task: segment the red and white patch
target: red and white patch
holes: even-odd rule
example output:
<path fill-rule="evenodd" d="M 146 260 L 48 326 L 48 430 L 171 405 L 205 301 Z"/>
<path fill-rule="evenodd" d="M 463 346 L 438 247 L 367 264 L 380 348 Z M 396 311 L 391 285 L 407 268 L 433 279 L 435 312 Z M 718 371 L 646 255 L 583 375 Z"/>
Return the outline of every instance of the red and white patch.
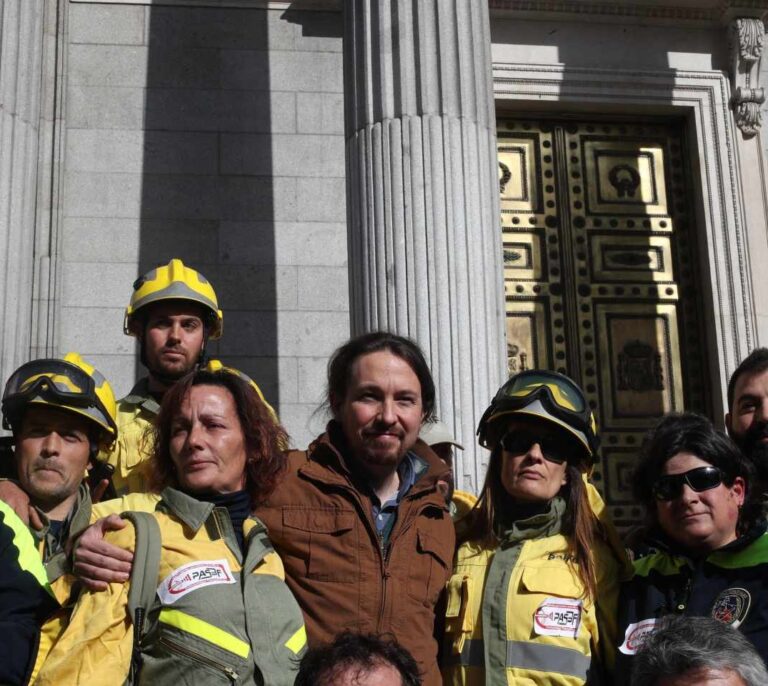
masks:
<path fill-rule="evenodd" d="M 619 648 L 620 652 L 626 655 L 635 655 L 642 647 L 648 636 L 655 630 L 655 626 L 659 621 L 653 618 L 643 620 L 637 623 L 633 623 L 628 626 L 625 632 L 625 638 L 623 643 Z"/>
<path fill-rule="evenodd" d="M 533 616 L 533 632 L 539 635 L 558 636 L 576 638 L 581 624 L 582 614 L 582 604 L 580 600 L 574 599 L 550 597 L 543 601 Z"/>
<path fill-rule="evenodd" d="M 229 564 L 225 558 L 220 560 L 191 562 L 176 569 L 167 576 L 161 583 L 157 591 L 158 596 L 164 604 L 172 604 L 185 595 L 193 591 L 203 587 L 221 584 L 232 584 L 236 581 L 231 571 Z"/>

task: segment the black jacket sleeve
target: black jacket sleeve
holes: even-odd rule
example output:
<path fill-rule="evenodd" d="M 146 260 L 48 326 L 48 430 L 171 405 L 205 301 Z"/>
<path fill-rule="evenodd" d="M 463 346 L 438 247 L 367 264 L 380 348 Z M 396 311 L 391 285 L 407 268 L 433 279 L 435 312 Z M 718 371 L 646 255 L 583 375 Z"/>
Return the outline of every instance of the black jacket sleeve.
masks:
<path fill-rule="evenodd" d="M 6 521 L 7 514 L 0 509 L 0 684 L 26 685 L 33 666 L 39 640 L 40 628 L 43 621 L 59 606 L 46 588 L 42 586 L 32 573 L 24 569 L 19 549 L 15 544 L 15 536 L 19 534 Z"/>

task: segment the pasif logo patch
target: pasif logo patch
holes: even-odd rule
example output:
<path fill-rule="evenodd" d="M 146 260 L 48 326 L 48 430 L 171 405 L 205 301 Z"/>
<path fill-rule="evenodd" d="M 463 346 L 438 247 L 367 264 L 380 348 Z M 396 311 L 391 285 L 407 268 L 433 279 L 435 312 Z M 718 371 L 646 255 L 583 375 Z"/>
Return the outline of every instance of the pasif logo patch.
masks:
<path fill-rule="evenodd" d="M 561 636 L 574 638 L 578 635 L 582 614 L 582 605 L 580 600 L 574 599 L 549 597 L 544 600 L 534 614 L 533 621 L 533 631 L 538 635 Z"/>
<path fill-rule="evenodd" d="M 626 655 L 635 655 L 642 646 L 649 634 L 653 632 L 658 620 L 654 618 L 650 618 L 639 622 L 630 624 L 625 631 L 625 638 L 623 643 L 618 650 Z"/>
<path fill-rule="evenodd" d="M 157 590 L 158 595 L 164 604 L 172 604 L 188 593 L 202 587 L 220 584 L 231 584 L 236 582 L 226 559 L 220 560 L 191 562 L 176 569 L 163 580 Z"/>

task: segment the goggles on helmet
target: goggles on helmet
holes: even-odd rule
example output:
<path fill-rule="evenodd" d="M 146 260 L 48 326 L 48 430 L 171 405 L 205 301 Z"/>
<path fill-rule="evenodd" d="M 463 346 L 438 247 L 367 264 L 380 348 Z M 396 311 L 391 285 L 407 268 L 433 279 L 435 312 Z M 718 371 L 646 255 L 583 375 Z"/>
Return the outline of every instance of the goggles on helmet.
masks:
<path fill-rule="evenodd" d="M 78 366 L 65 360 L 55 359 L 39 359 L 27 363 L 18 368 L 8 380 L 2 398 L 3 428 L 11 429 L 11 415 L 28 404 L 35 403 L 57 406 L 74 411 L 99 424 L 102 432 L 110 434 L 113 439 L 117 432 L 117 427 L 113 418 L 98 396 L 94 378 Z"/>
<path fill-rule="evenodd" d="M 580 441 L 590 458 L 594 457 L 598 446 L 598 442 L 594 417 L 579 386 L 569 378 L 561 374 L 545 370 L 528 370 L 520 373 L 509 379 L 499 390 L 480 421 L 477 432 L 480 444 L 486 447 L 494 447 L 488 443 L 496 439 L 489 434 L 488 428 L 498 419 L 506 415 L 521 415 L 548 421 L 560 426 Z"/>

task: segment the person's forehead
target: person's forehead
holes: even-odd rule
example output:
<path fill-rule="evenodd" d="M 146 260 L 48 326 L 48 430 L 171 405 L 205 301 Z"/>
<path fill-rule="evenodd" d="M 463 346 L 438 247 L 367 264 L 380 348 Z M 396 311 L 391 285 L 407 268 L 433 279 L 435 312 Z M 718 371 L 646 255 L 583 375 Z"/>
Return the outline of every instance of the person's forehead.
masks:
<path fill-rule="evenodd" d="M 681 451 L 672 456 L 661 465 L 661 474 L 675 474 L 682 473 L 700 467 L 712 466 L 712 463 L 704 457 L 698 455 L 687 451 Z"/>
<path fill-rule="evenodd" d="M 768 369 L 757 372 L 741 374 L 737 379 L 734 388 L 734 400 L 738 401 L 741 396 L 748 395 L 768 395 Z"/>
<path fill-rule="evenodd" d="M 388 383 L 395 378 L 399 381 L 417 385 L 420 391 L 420 382 L 415 370 L 407 360 L 387 350 L 383 350 L 364 354 L 357 357 L 352 363 L 350 370 L 350 382 L 357 384 L 383 384 Z"/>
<path fill-rule="evenodd" d="M 180 411 L 189 411 L 190 407 L 194 406 L 198 409 L 209 410 L 215 410 L 219 412 L 236 412 L 236 404 L 235 399 L 229 389 L 222 385 L 214 384 L 198 384 L 192 386 L 182 399 Z"/>
<path fill-rule="evenodd" d="M 27 408 L 23 417 L 22 425 L 27 425 L 31 424 L 48 426 L 60 429 L 77 430 L 86 433 L 91 425 L 90 421 L 75 412 L 62 408 L 39 404 L 31 403 Z"/>
<path fill-rule="evenodd" d="M 147 315 L 150 318 L 167 317 L 190 317 L 202 319 L 204 310 L 201 305 L 187 300 L 166 300 L 151 304 L 147 306 Z"/>

